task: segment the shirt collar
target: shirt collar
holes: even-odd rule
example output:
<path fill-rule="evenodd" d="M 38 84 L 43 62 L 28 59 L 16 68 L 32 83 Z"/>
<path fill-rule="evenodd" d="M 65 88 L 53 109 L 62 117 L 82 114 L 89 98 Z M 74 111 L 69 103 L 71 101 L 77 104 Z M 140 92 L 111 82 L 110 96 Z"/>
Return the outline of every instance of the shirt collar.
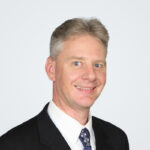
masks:
<path fill-rule="evenodd" d="M 86 127 L 89 131 L 91 136 L 93 136 L 94 132 L 93 134 L 92 123 L 92 118 L 90 114 L 89 113 L 88 121 L 86 125 L 82 125 L 76 120 L 68 115 L 56 106 L 54 102 L 53 101 L 51 102 L 50 103 L 48 107 L 48 113 L 54 123 L 68 143 L 73 144 L 74 144 L 79 140 L 79 136 L 82 129 Z"/>

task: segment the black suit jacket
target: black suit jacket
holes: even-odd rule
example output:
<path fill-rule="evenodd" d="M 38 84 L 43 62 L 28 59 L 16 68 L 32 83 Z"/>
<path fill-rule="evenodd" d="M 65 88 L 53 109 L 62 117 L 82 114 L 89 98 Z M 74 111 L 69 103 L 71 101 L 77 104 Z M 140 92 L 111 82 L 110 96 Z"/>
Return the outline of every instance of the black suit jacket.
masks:
<path fill-rule="evenodd" d="M 63 137 L 50 118 L 47 112 L 47 109 L 48 103 L 39 115 L 22 124 L 7 132 L 7 133 L 0 137 L 0 150 L 71 150 L 67 143 Z M 120 129 L 117 127 L 107 122 L 102 120 L 95 117 L 93 117 L 93 127 L 95 135 L 96 143 L 96 150 L 129 150 L 128 142 L 126 134 Z"/>

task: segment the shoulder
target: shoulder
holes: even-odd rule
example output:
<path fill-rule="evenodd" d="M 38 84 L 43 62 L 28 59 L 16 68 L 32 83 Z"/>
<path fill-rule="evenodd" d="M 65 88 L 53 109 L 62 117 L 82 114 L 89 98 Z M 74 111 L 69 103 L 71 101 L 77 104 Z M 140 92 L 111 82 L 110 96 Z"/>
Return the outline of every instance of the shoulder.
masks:
<path fill-rule="evenodd" d="M 111 123 L 95 117 L 92 117 L 93 123 L 93 128 L 95 132 L 95 134 L 99 133 L 100 134 L 104 137 L 102 138 L 108 139 L 105 141 L 110 141 L 108 142 L 112 144 L 110 145 L 118 145 L 122 146 L 122 149 L 128 150 L 129 148 L 128 139 L 126 134 L 122 129 Z"/>
<path fill-rule="evenodd" d="M 37 150 L 42 149 L 39 143 L 40 143 L 40 133 L 39 131 L 41 127 L 42 131 L 44 131 L 44 135 L 46 133 L 45 130 L 45 123 L 46 125 L 48 121 L 49 122 L 49 118 L 47 112 L 48 103 L 47 103 L 43 110 L 36 116 L 25 122 L 21 124 L 10 130 L 6 133 L 0 137 L 0 150 L 27 150 L 25 149 L 31 150 L 35 149 Z M 47 125 L 49 126 L 51 124 Z M 40 124 L 40 128 L 39 127 Z"/>
<path fill-rule="evenodd" d="M 104 120 L 100 119 L 96 117 L 92 117 L 93 121 L 93 124 L 95 128 L 99 128 L 103 129 L 104 132 L 108 132 L 113 134 L 114 133 L 118 133 L 125 134 L 125 133 L 122 129 L 111 123 Z"/>
<path fill-rule="evenodd" d="M 11 149 L 16 148 L 16 144 L 18 148 L 20 143 L 20 145 L 26 145 L 28 145 L 26 144 L 30 142 L 28 141 L 32 141 L 34 142 L 36 137 L 37 131 L 37 117 L 35 117 L 23 123 L 18 126 L 17 126 L 10 130 L 6 133 L 0 137 L 0 149 L 9 149 L 9 148 Z"/>

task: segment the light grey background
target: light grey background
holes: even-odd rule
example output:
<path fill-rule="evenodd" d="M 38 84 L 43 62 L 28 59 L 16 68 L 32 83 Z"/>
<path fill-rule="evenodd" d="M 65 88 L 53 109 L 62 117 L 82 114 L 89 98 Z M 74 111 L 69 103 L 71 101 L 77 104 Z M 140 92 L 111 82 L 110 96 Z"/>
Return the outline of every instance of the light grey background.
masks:
<path fill-rule="evenodd" d="M 49 54 L 49 42 L 50 36 L 55 27 L 61 24 L 64 20 L 75 17 L 97 17 L 103 22 L 108 29 L 110 34 L 110 38 L 107 61 L 107 84 L 102 94 L 92 109 L 93 114 L 105 120 L 109 121 L 122 128 L 127 133 L 131 150 L 150 150 L 150 146 L 149 142 L 150 136 L 150 111 L 149 107 L 150 103 L 150 93 L 149 89 L 150 79 L 150 59 L 149 61 L 150 53 L 150 10 L 149 8 L 150 4 L 148 0 L 92 0 L 75 0 L 57 0 L 53 1 L 49 0 L 1 0 L 0 3 L 0 136 L 8 130 L 39 113 L 47 102 L 51 100 L 52 96 L 52 86 L 46 75 L 44 68 L 46 58 Z"/>

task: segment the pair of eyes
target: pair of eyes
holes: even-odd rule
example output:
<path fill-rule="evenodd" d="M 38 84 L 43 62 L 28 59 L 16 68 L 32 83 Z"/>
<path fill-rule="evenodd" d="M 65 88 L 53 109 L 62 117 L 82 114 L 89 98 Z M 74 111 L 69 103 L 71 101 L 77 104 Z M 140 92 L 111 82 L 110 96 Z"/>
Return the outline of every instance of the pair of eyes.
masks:
<path fill-rule="evenodd" d="M 99 68 L 105 67 L 104 66 L 104 64 L 100 63 L 96 63 L 95 62 L 94 67 Z M 77 66 L 81 66 L 82 64 L 82 62 L 76 61 L 72 63 L 74 64 L 72 65 Z"/>

